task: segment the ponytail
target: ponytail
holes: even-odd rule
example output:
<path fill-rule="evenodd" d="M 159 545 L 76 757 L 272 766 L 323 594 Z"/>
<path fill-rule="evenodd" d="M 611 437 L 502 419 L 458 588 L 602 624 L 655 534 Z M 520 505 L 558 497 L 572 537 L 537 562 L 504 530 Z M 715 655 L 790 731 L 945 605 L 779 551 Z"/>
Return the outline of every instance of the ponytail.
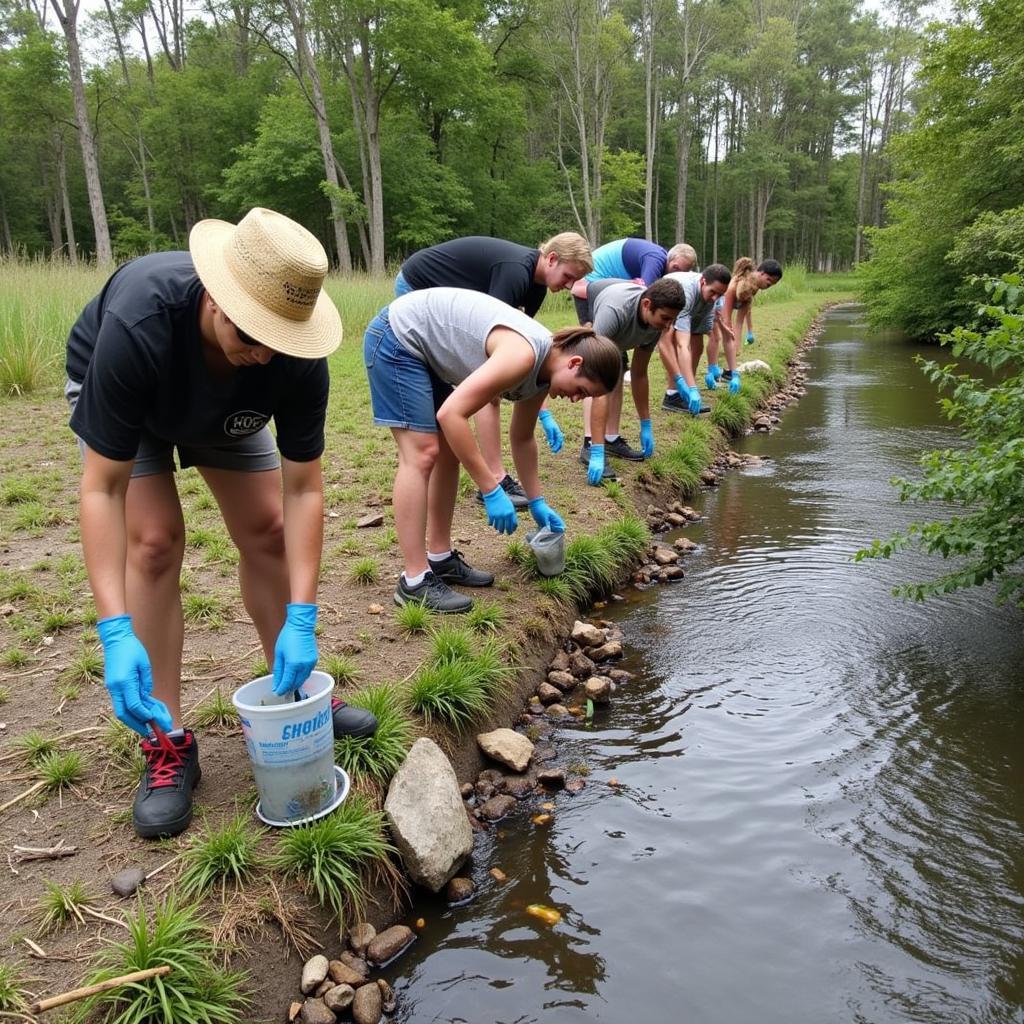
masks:
<path fill-rule="evenodd" d="M 736 283 L 735 294 L 737 300 L 742 304 L 750 302 L 757 293 L 759 289 L 753 277 L 755 266 L 751 258 L 747 257 L 741 257 L 735 261 L 733 269 L 733 278 Z"/>
<path fill-rule="evenodd" d="M 580 372 L 584 377 L 601 385 L 607 394 L 616 387 L 622 372 L 622 353 L 612 340 L 605 336 L 595 333 L 591 327 L 568 327 L 555 332 L 552 337 L 552 347 L 563 351 L 570 355 L 577 355 L 583 357 Z"/>

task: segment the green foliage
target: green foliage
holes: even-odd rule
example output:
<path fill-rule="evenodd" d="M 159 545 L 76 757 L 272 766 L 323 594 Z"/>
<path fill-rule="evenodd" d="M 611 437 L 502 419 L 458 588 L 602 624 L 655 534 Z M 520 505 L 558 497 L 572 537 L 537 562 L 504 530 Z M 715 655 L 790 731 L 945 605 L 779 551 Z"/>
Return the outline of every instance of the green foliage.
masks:
<path fill-rule="evenodd" d="M 409 687 L 408 698 L 410 707 L 421 714 L 427 722 L 437 721 L 459 732 L 465 729 L 489 707 L 489 699 L 487 691 L 479 678 L 465 670 L 462 661 L 424 665 L 415 675 Z"/>
<path fill-rule="evenodd" d="M 677 442 L 658 451 L 650 462 L 651 471 L 659 478 L 668 478 L 677 483 L 684 495 L 695 494 L 699 487 L 701 474 L 711 458 L 713 441 L 713 426 L 704 419 L 687 420 Z"/>
<path fill-rule="evenodd" d="M 369 585 L 377 581 L 379 574 L 379 568 L 375 559 L 371 557 L 365 557 L 356 561 L 351 568 L 349 572 L 349 579 L 353 582 L 362 585 Z"/>
<path fill-rule="evenodd" d="M 505 622 L 505 614 L 500 605 L 494 602 L 477 601 L 469 612 L 465 616 L 465 621 L 468 627 L 478 633 L 497 632 Z"/>
<path fill-rule="evenodd" d="M 39 933 L 44 934 L 58 929 L 70 923 L 84 924 L 83 908 L 90 907 L 96 900 L 84 883 L 76 880 L 64 888 L 51 880 L 44 881 L 45 891 L 38 904 Z"/>
<path fill-rule="evenodd" d="M 403 633 L 413 635 L 424 633 L 429 628 L 433 617 L 431 611 L 424 604 L 414 601 L 399 606 L 395 614 L 396 622 Z"/>
<path fill-rule="evenodd" d="M 197 897 L 217 885 L 224 892 L 229 885 L 238 888 L 248 881 L 260 866 L 259 845 L 260 836 L 251 823 L 248 814 L 237 814 L 219 828 L 206 824 L 201 832 L 193 834 L 182 853 L 184 866 L 178 881 L 181 893 L 187 897 Z"/>
<path fill-rule="evenodd" d="M 18 1014 L 27 1010 L 28 1002 L 24 988 L 23 971 L 20 965 L 14 962 L 8 961 L 0 964 L 0 1011 Z"/>
<path fill-rule="evenodd" d="M 353 778 L 366 777 L 384 786 L 401 765 L 414 739 L 414 726 L 406 714 L 397 690 L 389 683 L 369 687 L 347 696 L 347 702 L 353 706 L 363 708 L 373 713 L 377 720 L 377 731 L 371 737 L 344 737 L 335 740 L 335 759 Z"/>
<path fill-rule="evenodd" d="M 352 683 L 359 675 L 358 665 L 350 656 L 341 654 L 333 654 L 325 657 L 322 663 L 322 669 L 326 672 L 340 685 L 346 685 Z"/>
<path fill-rule="evenodd" d="M 902 501 L 941 503 L 959 510 L 947 518 L 912 524 L 908 529 L 858 552 L 855 559 L 889 557 L 909 546 L 953 562 L 953 567 L 932 580 L 898 586 L 894 593 L 916 600 L 998 580 L 996 603 L 1011 601 L 1024 608 L 1024 518 L 1024 290 L 1020 273 L 987 282 L 990 300 L 979 312 L 979 329 L 958 328 L 939 340 L 957 356 L 996 370 L 994 383 L 960 372 L 957 364 L 918 359 L 927 377 L 950 395 L 940 401 L 945 416 L 959 424 L 968 443 L 964 448 L 926 452 L 921 459 L 921 480 L 894 479 Z"/>
<path fill-rule="evenodd" d="M 461 625 L 445 623 L 431 631 L 431 651 L 428 661 L 433 665 L 453 664 L 467 659 L 473 654 L 474 644 L 472 634 Z"/>
<path fill-rule="evenodd" d="M 39 731 L 33 729 L 15 738 L 12 743 L 13 748 L 19 753 L 24 761 L 30 764 L 37 764 L 57 749 L 58 741 L 56 737 L 47 736 Z"/>
<path fill-rule="evenodd" d="M 59 791 L 80 781 L 84 773 L 84 764 L 81 755 L 76 751 L 53 752 L 42 756 L 36 763 L 39 779 L 45 782 L 45 789 L 49 791 Z"/>
<path fill-rule="evenodd" d="M 331 815 L 302 827 L 289 830 L 281 835 L 271 865 L 287 876 L 295 878 L 323 906 L 332 910 L 337 918 L 340 932 L 344 932 L 346 915 L 350 910 L 358 919 L 366 898 L 366 880 L 374 871 L 378 871 L 394 850 L 385 837 L 384 813 L 374 809 L 362 795 L 354 793 Z"/>
<path fill-rule="evenodd" d="M 238 725 L 238 714 L 230 698 L 225 695 L 219 687 L 196 707 L 193 713 L 193 720 L 196 725 L 202 728 L 221 730 L 233 728 Z"/>
<path fill-rule="evenodd" d="M 79 1002 L 74 1010 L 76 1022 L 99 1021 L 105 1024 L 177 1024 L 185 1020 L 199 1024 L 233 1024 L 243 1018 L 249 1001 L 240 989 L 245 976 L 214 963 L 211 958 L 219 953 L 199 918 L 200 906 L 179 906 L 173 893 L 149 911 L 140 895 L 136 913 L 128 915 L 129 939 L 122 943 L 111 943 L 96 956 L 95 969 L 85 978 L 84 985 L 96 984 L 121 975 L 163 966 L 172 968 L 168 974 L 105 991 Z"/>

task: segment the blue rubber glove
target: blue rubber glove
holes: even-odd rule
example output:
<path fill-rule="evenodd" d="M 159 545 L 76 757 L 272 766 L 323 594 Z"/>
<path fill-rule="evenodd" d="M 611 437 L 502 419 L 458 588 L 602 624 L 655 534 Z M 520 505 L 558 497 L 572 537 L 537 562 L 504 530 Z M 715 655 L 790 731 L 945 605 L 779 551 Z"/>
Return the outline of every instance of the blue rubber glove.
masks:
<path fill-rule="evenodd" d="M 517 516 L 511 500 L 500 485 L 483 495 L 484 504 L 487 515 L 488 523 L 500 533 L 509 535 L 517 529 Z"/>
<path fill-rule="evenodd" d="M 152 731 L 148 724 L 151 719 L 164 731 L 170 731 L 173 727 L 172 717 L 164 703 L 152 697 L 153 680 L 149 655 L 132 630 L 130 617 L 126 614 L 102 619 L 96 625 L 104 653 L 104 680 L 117 719 L 144 737 L 148 737 Z"/>
<path fill-rule="evenodd" d="M 550 508 L 542 496 L 529 501 L 529 508 L 538 526 L 542 528 L 546 527 L 553 532 L 565 532 L 565 523 L 561 516 Z"/>
<path fill-rule="evenodd" d="M 538 418 L 546 437 L 550 449 L 552 453 L 557 453 L 562 449 L 564 441 L 564 436 L 560 428 L 552 414 L 548 409 L 542 409 Z"/>
<path fill-rule="evenodd" d="M 640 422 L 640 439 L 642 453 L 646 459 L 653 456 L 655 448 L 655 444 L 651 419 L 642 419 Z"/>
<path fill-rule="evenodd" d="M 688 409 L 691 414 L 697 415 L 701 412 L 702 404 L 700 393 L 697 387 L 687 388 Z"/>
<path fill-rule="evenodd" d="M 706 387 L 710 390 L 715 390 L 717 386 L 717 380 L 721 375 L 721 371 L 717 364 L 709 364 L 708 369 L 705 375 L 705 381 Z"/>
<path fill-rule="evenodd" d="M 728 389 L 731 394 L 739 393 L 741 384 L 740 381 L 740 371 L 732 371 L 731 375 L 728 381 Z"/>
<path fill-rule="evenodd" d="M 713 371 L 716 381 L 721 378 L 722 374 L 722 370 L 719 364 L 710 364 L 709 369 Z"/>
<path fill-rule="evenodd" d="M 587 476 L 588 484 L 598 487 L 601 483 L 605 466 L 605 446 L 602 444 L 592 444 L 590 447 L 590 452 Z"/>
<path fill-rule="evenodd" d="M 753 331 L 747 330 L 745 337 L 745 343 L 748 345 L 752 345 L 755 341 L 755 337 Z"/>
<path fill-rule="evenodd" d="M 276 641 L 273 671 L 273 692 L 280 696 L 290 693 L 307 680 L 318 660 L 318 651 L 315 636 L 317 604 L 287 603 L 286 608 L 286 620 Z"/>

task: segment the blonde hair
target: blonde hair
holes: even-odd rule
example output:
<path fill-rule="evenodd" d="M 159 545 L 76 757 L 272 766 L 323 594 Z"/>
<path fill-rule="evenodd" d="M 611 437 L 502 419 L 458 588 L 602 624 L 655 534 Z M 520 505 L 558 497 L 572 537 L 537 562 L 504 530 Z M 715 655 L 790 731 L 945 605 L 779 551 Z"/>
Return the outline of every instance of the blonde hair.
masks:
<path fill-rule="evenodd" d="M 754 277 L 755 265 L 750 257 L 740 257 L 734 264 L 732 272 L 733 279 L 736 283 L 735 295 L 738 302 L 745 304 L 751 301 L 760 289 Z"/>
<path fill-rule="evenodd" d="M 679 259 L 686 259 L 690 264 L 689 268 L 692 272 L 697 266 L 698 260 L 696 250 L 690 245 L 686 243 L 680 243 L 673 246 L 668 252 L 666 258 L 666 265 L 670 262 Z"/>
<path fill-rule="evenodd" d="M 601 385 L 606 393 L 611 392 L 616 386 L 622 371 L 622 353 L 616 344 L 609 338 L 594 331 L 592 327 L 566 327 L 552 334 L 552 346 L 573 355 L 581 355 L 583 362 L 579 372 L 585 377 Z"/>
<path fill-rule="evenodd" d="M 574 263 L 584 268 L 584 273 L 589 273 L 593 271 L 593 263 L 590 245 L 583 236 L 575 232 L 563 232 L 550 238 L 539 246 L 541 255 L 556 254 L 558 261 L 562 263 Z"/>

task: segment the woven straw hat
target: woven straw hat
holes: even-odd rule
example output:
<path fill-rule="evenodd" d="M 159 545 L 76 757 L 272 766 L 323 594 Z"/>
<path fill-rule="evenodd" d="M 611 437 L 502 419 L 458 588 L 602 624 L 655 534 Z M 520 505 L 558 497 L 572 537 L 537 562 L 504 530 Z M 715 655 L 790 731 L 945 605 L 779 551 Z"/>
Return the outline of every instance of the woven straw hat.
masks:
<path fill-rule="evenodd" d="M 326 357 L 340 345 L 343 332 L 339 312 L 321 287 L 328 268 L 326 253 L 314 235 L 293 220 L 268 209 L 254 208 L 236 225 L 212 218 L 196 223 L 189 236 L 189 249 L 200 281 L 227 317 L 251 338 L 280 353 L 305 358 Z"/>

